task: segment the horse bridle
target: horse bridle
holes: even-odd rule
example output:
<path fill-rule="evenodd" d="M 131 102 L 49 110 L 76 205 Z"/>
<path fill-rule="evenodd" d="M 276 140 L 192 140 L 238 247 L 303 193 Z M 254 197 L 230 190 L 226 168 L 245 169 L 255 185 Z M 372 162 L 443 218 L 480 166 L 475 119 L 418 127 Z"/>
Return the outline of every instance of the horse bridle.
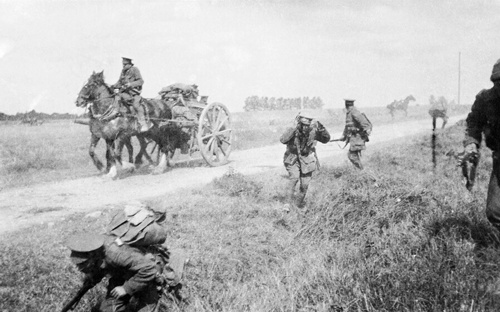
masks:
<path fill-rule="evenodd" d="M 88 95 L 81 95 L 81 97 L 87 104 L 87 106 L 89 102 L 93 102 L 92 103 L 96 102 L 98 103 L 104 101 L 102 100 L 110 99 L 114 97 L 114 95 L 98 99 L 96 99 L 95 92 L 95 91 Z M 94 81 L 93 80 L 90 84 L 86 84 L 83 88 L 87 89 L 91 87 L 97 87 L 98 89 L 99 85 Z M 106 87 L 106 85 L 102 85 L 105 87 Z"/>

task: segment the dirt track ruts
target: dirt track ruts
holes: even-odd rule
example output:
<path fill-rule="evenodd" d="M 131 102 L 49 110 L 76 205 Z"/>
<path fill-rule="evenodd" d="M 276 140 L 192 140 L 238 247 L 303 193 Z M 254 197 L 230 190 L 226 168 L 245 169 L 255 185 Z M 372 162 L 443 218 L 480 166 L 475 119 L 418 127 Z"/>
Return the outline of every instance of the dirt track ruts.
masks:
<path fill-rule="evenodd" d="M 30 186 L 26 187 L 4 190 L 0 192 L 0 233 L 16 230 L 21 227 L 53 221 L 76 212 L 89 212 L 100 209 L 114 207 L 126 201 L 151 198 L 186 188 L 195 188 L 207 184 L 215 178 L 223 175 L 231 167 L 243 174 L 255 174 L 275 169 L 284 169 L 282 163 L 284 148 L 282 144 L 241 151 L 233 151 L 230 157 L 230 163 L 220 167 L 209 167 L 205 166 L 173 168 L 161 175 L 130 175 L 120 180 L 112 180 L 99 176 Z M 377 148 L 377 143 L 386 142 L 407 136 L 426 132 L 431 133 L 431 119 L 415 121 L 408 121 L 376 126 L 370 138 L 367 154 Z M 336 143 L 318 144 L 317 150 L 322 165 L 327 164 L 343 163 L 346 159 L 346 150 L 341 150 Z M 466 117 L 462 115 L 449 118 L 450 125 Z M 340 133 L 330 133 L 335 137 Z"/>

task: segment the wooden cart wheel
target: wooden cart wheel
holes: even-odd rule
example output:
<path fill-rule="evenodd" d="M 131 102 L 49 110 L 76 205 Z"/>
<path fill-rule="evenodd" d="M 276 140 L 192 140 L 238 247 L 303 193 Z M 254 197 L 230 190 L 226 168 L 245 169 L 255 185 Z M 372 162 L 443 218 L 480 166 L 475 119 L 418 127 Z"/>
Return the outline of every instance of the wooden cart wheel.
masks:
<path fill-rule="evenodd" d="M 232 139 L 231 116 L 226 106 L 220 103 L 211 103 L 204 108 L 200 116 L 197 134 L 196 133 L 198 146 L 203 157 L 210 166 L 219 166 L 227 163 L 229 155 L 231 151 L 232 143 Z"/>

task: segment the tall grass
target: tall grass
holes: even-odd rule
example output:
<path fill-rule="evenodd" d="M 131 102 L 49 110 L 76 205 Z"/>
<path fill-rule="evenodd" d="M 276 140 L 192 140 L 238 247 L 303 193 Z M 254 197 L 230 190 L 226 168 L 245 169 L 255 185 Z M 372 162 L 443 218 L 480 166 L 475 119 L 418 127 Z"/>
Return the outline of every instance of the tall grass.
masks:
<path fill-rule="evenodd" d="M 78 177 L 84 177 L 96 173 L 87 151 L 90 137 L 88 127 L 74 124 L 70 121 L 59 121 L 42 124 L 42 126 L 32 127 L 21 125 L 6 125 L 0 126 L 0 176 L 0 189 L 8 187 L 14 187 Z M 104 142 L 97 151 L 104 155 Z"/>
<path fill-rule="evenodd" d="M 454 160 L 448 156 L 450 150 L 460 150 L 463 127 L 457 126 L 438 133 L 437 166 L 433 173 L 430 138 L 416 138 L 407 143 L 378 152 L 373 152 L 364 160 L 368 169 L 359 172 L 344 166 L 336 167 L 323 164 L 322 170 L 313 180 L 307 198 L 308 213 L 293 212 L 287 214 L 282 211 L 286 179 L 281 174 L 247 177 L 231 171 L 204 188 L 152 199 L 151 205 L 167 205 L 169 241 L 172 251 L 183 250 L 191 259 L 185 273 L 186 292 L 190 295 L 189 304 L 171 309 L 186 311 L 498 311 L 500 284 L 498 280 L 500 259 L 498 235 L 485 219 L 484 210 L 487 183 L 491 164 L 490 153 L 484 149 L 478 172 L 478 181 L 472 193 L 466 191 Z M 88 219 L 75 215 L 52 226 L 40 225 L 27 232 L 7 234 L 1 241 L 0 301 L 6 311 L 52 311 L 60 309 L 63 301 L 79 283 L 79 275 L 69 261 L 63 242 L 69 234 L 85 230 L 102 231 L 108 219 Z M 86 311 L 104 291 L 102 285 L 86 296 L 76 311 Z"/>

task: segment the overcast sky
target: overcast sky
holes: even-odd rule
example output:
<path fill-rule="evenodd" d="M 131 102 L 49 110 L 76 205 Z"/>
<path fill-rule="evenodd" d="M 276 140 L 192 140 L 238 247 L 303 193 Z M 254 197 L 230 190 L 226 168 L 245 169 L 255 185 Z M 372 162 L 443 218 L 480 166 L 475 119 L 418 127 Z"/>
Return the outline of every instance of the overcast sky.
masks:
<path fill-rule="evenodd" d="M 461 103 L 472 103 L 479 90 L 491 87 L 489 78 L 493 64 L 500 56 L 500 1 L 431 0 L 355 1 L 320 0 L 274 1 L 215 1 L 178 0 L 174 1 L 34 0 L 0 0 L 0 112 L 11 114 L 33 109 L 44 112 L 82 112 L 73 105 L 78 92 L 93 71 L 103 71 L 107 83 L 116 83 L 121 69 L 121 56 L 131 57 L 145 79 L 143 97 L 155 97 L 162 87 L 178 82 L 198 84 L 201 95 L 209 95 L 209 102 L 216 101 L 226 104 L 231 111 L 241 111 L 246 97 L 253 95 L 275 97 L 321 96 L 328 108 L 343 108 L 343 98 L 355 98 L 358 106 L 382 106 L 412 94 L 420 104 L 427 104 L 430 94 L 457 101 L 458 91 L 458 56 L 461 51 Z"/>

